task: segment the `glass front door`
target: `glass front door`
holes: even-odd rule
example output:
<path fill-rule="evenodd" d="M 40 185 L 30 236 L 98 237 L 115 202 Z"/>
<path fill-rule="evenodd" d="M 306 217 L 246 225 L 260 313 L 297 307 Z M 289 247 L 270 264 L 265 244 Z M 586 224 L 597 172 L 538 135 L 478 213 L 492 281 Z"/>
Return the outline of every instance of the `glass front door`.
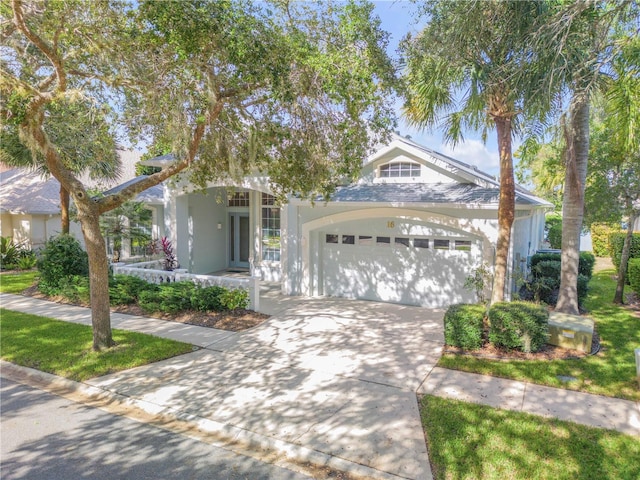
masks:
<path fill-rule="evenodd" d="M 237 268 L 249 268 L 250 236 L 249 213 L 232 212 L 230 215 L 229 227 L 230 225 L 230 259 L 229 266 Z"/>

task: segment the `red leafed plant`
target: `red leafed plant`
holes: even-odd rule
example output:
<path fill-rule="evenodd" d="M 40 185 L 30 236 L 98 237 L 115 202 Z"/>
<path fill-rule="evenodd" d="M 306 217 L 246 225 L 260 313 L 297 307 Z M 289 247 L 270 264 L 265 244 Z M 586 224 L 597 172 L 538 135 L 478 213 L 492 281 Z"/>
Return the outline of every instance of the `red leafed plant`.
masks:
<path fill-rule="evenodd" d="M 180 266 L 173 251 L 173 247 L 171 242 L 166 236 L 161 238 L 161 242 L 162 250 L 165 256 L 164 265 L 165 270 L 172 271 Z"/>

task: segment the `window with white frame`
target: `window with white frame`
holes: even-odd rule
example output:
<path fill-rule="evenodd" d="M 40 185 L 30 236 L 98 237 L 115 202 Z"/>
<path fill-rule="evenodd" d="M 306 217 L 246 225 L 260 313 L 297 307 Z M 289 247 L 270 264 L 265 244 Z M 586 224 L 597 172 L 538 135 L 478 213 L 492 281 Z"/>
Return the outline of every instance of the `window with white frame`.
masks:
<path fill-rule="evenodd" d="M 229 196 L 228 201 L 228 207 L 246 207 L 250 206 L 249 199 L 249 191 L 243 191 L 241 192 L 235 192 Z"/>
<path fill-rule="evenodd" d="M 280 261 L 281 248 L 280 211 L 280 207 L 276 205 L 275 198 L 271 195 L 263 193 L 261 202 L 262 208 L 262 259 L 265 261 Z"/>
<path fill-rule="evenodd" d="M 379 178 L 417 177 L 420 176 L 421 167 L 420 164 L 408 162 L 395 162 L 382 165 L 379 169 Z"/>

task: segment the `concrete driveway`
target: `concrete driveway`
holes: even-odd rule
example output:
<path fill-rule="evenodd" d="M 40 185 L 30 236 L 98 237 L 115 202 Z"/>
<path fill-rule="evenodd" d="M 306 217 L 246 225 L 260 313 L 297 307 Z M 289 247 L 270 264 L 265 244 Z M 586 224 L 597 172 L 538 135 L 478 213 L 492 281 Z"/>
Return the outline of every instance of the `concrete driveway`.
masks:
<path fill-rule="evenodd" d="M 431 476 L 415 392 L 437 362 L 443 347 L 442 311 L 388 304 L 340 299 L 308 299 L 285 297 L 268 290 L 261 300 L 262 310 L 274 313 L 268 321 L 248 331 L 224 336 L 198 351 L 151 365 L 96 379 L 87 383 L 155 406 L 158 412 L 179 412 L 202 419 L 239 438 L 249 436 L 286 451 L 321 452 L 334 460 L 333 467 L 365 466 L 363 473 L 374 477 L 427 479 Z"/>

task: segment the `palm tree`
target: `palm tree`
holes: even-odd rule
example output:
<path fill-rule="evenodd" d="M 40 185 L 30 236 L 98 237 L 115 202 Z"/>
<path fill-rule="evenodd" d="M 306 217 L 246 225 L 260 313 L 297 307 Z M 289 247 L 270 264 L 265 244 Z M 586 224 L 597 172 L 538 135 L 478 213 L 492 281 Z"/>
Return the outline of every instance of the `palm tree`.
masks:
<path fill-rule="evenodd" d="M 59 102 L 48 107 L 45 119 L 45 130 L 55 144 L 59 145 L 63 161 L 69 170 L 80 176 L 87 174 L 93 180 L 102 180 L 107 181 L 117 179 L 120 173 L 120 162 L 117 154 L 115 141 L 109 133 L 110 128 L 105 120 L 104 111 L 97 109 L 88 102 L 79 101 L 72 103 Z M 42 176 L 49 176 L 50 172 L 41 153 L 30 149 L 19 137 L 17 126 L 7 121 L 0 130 L 0 161 L 10 166 L 30 169 L 40 172 Z M 62 234 L 69 233 L 70 221 L 69 211 L 70 203 L 70 193 L 61 183 L 60 188 L 61 227 Z"/>
<path fill-rule="evenodd" d="M 454 142 L 461 140 L 464 129 L 482 130 L 484 139 L 490 126 L 496 127 L 500 163 L 500 190 L 498 214 L 498 233 L 492 302 L 503 301 L 507 274 L 507 265 L 515 205 L 515 186 L 512 155 L 512 137 L 518 129 L 518 120 L 527 105 L 517 80 L 529 59 L 528 35 L 534 30 L 545 6 L 536 1 L 494 1 L 460 2 L 443 0 L 428 2 L 424 12 L 431 21 L 418 36 L 406 40 L 404 45 L 407 67 L 407 96 L 404 113 L 411 124 L 421 127 L 433 126 L 439 123 L 444 124 L 447 140 Z"/>
<path fill-rule="evenodd" d="M 598 0 L 575 2 L 549 2 L 550 8 L 548 17 L 531 39 L 536 58 L 537 70 L 541 75 L 537 78 L 540 101 L 552 104 L 559 101 L 557 92 L 570 93 L 571 99 L 567 115 L 562 118 L 565 143 L 565 181 L 563 203 L 563 219 L 561 267 L 561 283 L 556 310 L 564 313 L 578 314 L 577 286 L 580 238 L 584 213 L 585 193 L 589 148 L 589 116 L 591 95 L 599 88 L 602 72 L 615 55 L 616 49 L 609 42 L 611 33 L 625 17 L 637 9 L 632 0 L 612 3 Z"/>

